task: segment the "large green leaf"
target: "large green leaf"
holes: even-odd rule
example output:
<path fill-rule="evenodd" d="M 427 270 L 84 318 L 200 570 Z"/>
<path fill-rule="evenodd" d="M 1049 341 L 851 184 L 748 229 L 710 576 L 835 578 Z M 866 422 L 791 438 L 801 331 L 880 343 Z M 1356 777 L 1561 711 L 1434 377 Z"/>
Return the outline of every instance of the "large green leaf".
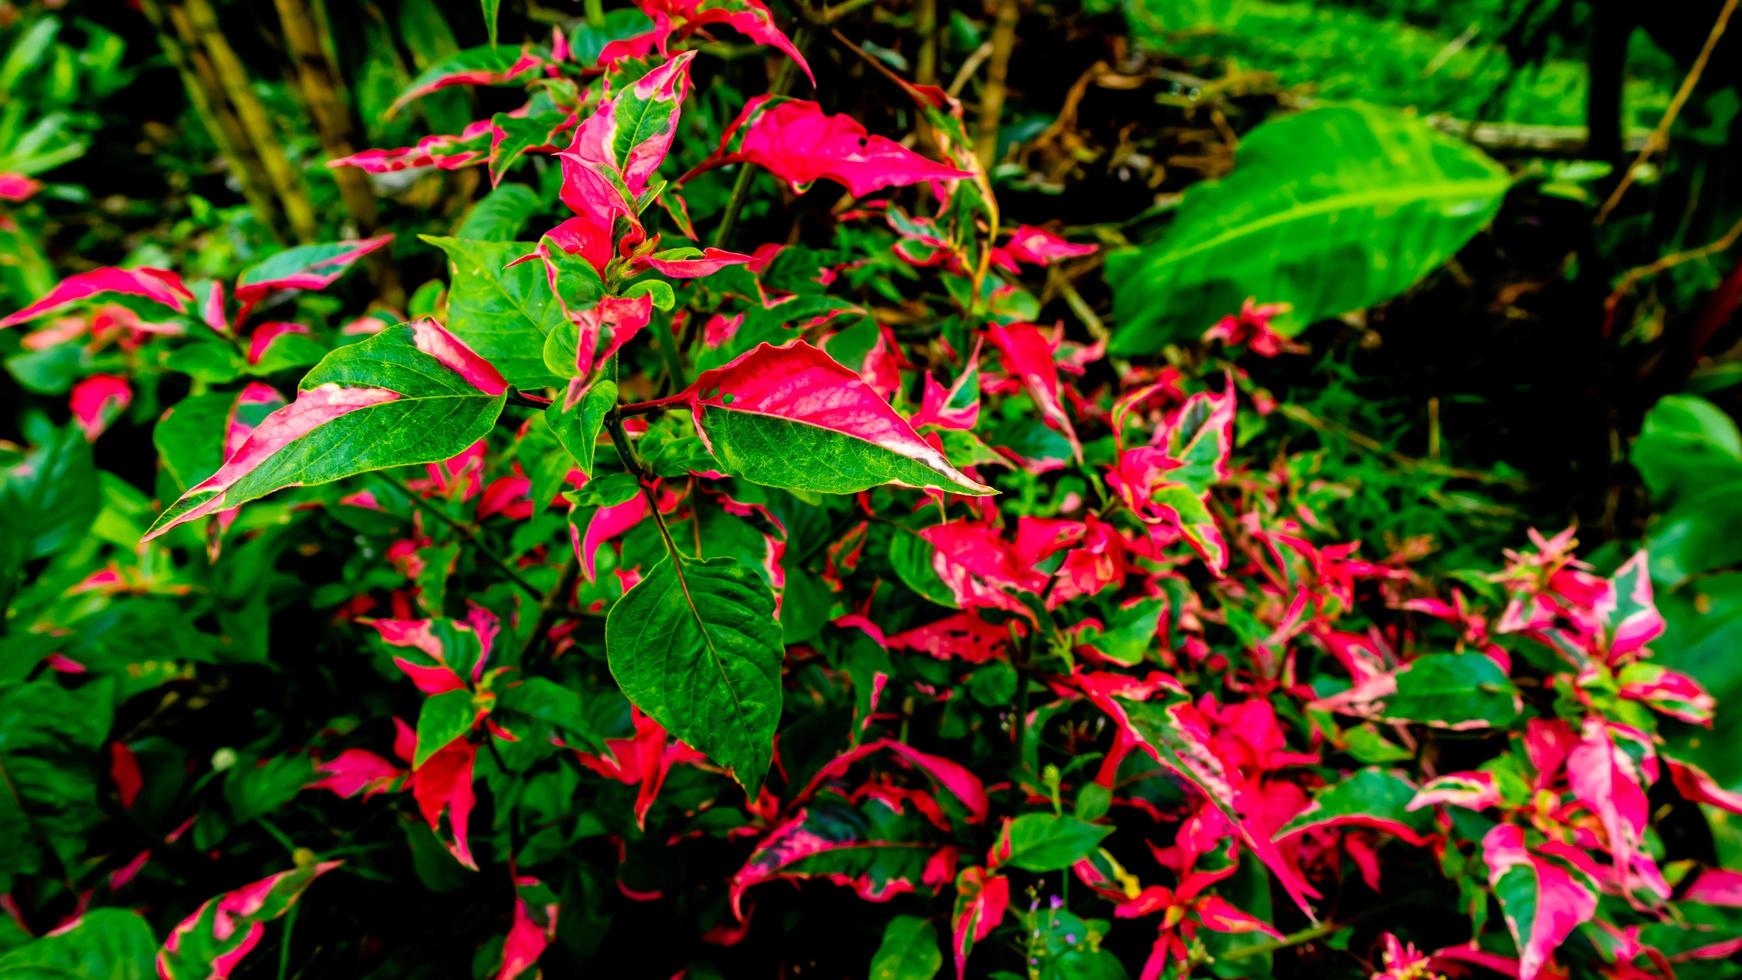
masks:
<path fill-rule="evenodd" d="M 1658 516 L 1650 527 L 1647 544 L 1653 580 L 1673 585 L 1701 572 L 1713 571 L 1742 559 L 1742 436 L 1733 420 L 1715 405 L 1694 395 L 1665 396 L 1648 412 L 1629 458 L 1643 477 Z"/>
<path fill-rule="evenodd" d="M 772 738 L 780 718 L 782 699 L 780 676 L 784 649 L 770 588 L 753 569 L 729 557 L 694 561 L 674 555 L 659 563 L 610 609 L 605 627 L 609 668 L 627 698 L 677 737 L 729 769 L 754 800 L 770 762 Z"/>
<path fill-rule="evenodd" d="M 331 352 L 301 381 L 296 401 L 266 417 L 214 475 L 188 490 L 158 518 L 146 535 L 152 538 L 179 524 L 233 507 L 286 487 L 323 484 L 363 472 L 408 464 L 438 462 L 459 454 L 492 428 L 504 405 L 506 384 L 493 367 L 432 321 L 424 320 L 391 327 L 361 342 Z"/>
<path fill-rule="evenodd" d="M 157 945 L 152 929 L 141 915 L 129 910 L 102 908 L 87 912 L 68 930 L 41 937 L 0 955 L 0 976 L 18 980 L 145 980 L 155 976 L 153 960 Z"/>
<path fill-rule="evenodd" d="M 1387 720 L 1412 722 L 1457 730 L 1488 727 L 1504 728 L 1517 719 L 1522 709 L 1519 694 L 1505 672 L 1493 659 L 1479 653 L 1423 655 L 1410 662 L 1396 676 L 1396 691 L 1385 702 L 1380 715 Z"/>
<path fill-rule="evenodd" d="M 891 920 L 885 930 L 882 941 L 872 960 L 869 973 L 870 980 L 931 980 L 943 966 L 943 957 L 935 928 L 928 920 L 903 914 Z"/>
<path fill-rule="evenodd" d="M 90 445 L 77 425 L 70 424 L 60 429 L 45 431 L 37 444 L 13 466 L 0 465 L 0 598 L 25 562 L 52 555 L 80 541 L 96 519 L 101 505 L 100 490 Z"/>
<path fill-rule="evenodd" d="M 1041 813 L 1025 814 L 1006 824 L 993 853 L 998 866 L 1009 865 L 1035 872 L 1062 871 L 1092 853 L 1113 828 L 1097 825 L 1073 816 Z"/>
<path fill-rule="evenodd" d="M 87 833 L 100 818 L 93 762 L 111 725 L 114 685 L 107 680 L 88 683 L 73 691 L 64 688 L 51 676 L 26 683 L 0 685 L 0 784 L 0 840 L 7 842 L 0 850 L 0 883 L 10 874 L 37 874 L 57 863 L 72 865 L 84 852 Z"/>
<path fill-rule="evenodd" d="M 1110 349 L 1119 354 L 1149 353 L 1165 342 L 1198 335 L 1251 297 L 1263 303 L 1291 303 L 1293 326 L 1363 308 L 1398 295 L 1449 258 L 1492 218 L 1511 182 L 1507 172 L 1481 152 L 1396 111 L 1352 103 L 1321 107 L 1260 125 L 1242 142 L 1231 176 L 1188 189 L 1173 225 L 1157 243 L 1112 253 L 1107 261 L 1118 323 Z"/>
<path fill-rule="evenodd" d="M 552 291 L 546 264 L 537 260 L 510 264 L 538 249 L 536 243 L 468 240 L 424 235 L 424 240 L 445 250 L 451 261 L 452 276 L 448 299 L 447 328 L 500 370 L 509 383 L 524 389 L 555 385 L 560 380 L 545 366 L 543 350 L 547 335 L 565 319 L 563 304 Z M 561 262 L 559 286 L 571 309 L 583 309 L 601 296 L 603 287 L 586 262 Z"/>

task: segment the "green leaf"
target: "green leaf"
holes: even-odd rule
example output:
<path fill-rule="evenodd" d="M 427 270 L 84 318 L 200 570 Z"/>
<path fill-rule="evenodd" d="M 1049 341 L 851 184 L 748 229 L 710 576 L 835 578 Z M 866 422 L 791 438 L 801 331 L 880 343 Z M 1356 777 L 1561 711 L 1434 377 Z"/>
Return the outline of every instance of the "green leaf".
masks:
<path fill-rule="evenodd" d="M 1391 109 L 1354 104 L 1325 106 L 1264 123 L 1244 137 L 1231 176 L 1188 189 L 1174 223 L 1158 243 L 1110 254 L 1107 265 L 1118 324 L 1108 351 L 1125 356 L 1153 352 L 1164 343 L 1201 334 L 1223 316 L 1238 312 L 1244 300 L 1292 304 L 1292 324 L 1299 325 L 1370 306 L 1398 295 L 1452 256 L 1492 218 L 1512 181 L 1504 169 L 1476 149 Z"/>
<path fill-rule="evenodd" d="M 93 761 L 108 732 L 113 718 L 114 686 L 109 680 L 87 683 L 76 690 L 63 689 L 52 675 L 29 682 L 0 684 L 0 774 L 6 789 L 0 792 L 0 838 L 8 842 L 0 851 L 0 876 L 38 874 L 55 863 L 45 846 L 69 867 L 83 858 L 87 835 L 101 817 Z"/>
<path fill-rule="evenodd" d="M 1396 674 L 1396 693 L 1387 699 L 1382 711 L 1382 718 L 1394 721 L 1407 721 L 1456 730 L 1485 727 L 1504 728 L 1516 720 L 1522 711 L 1518 692 L 1499 665 L 1487 656 L 1477 653 L 1461 654 L 1434 654 L 1417 657 Z"/>
<path fill-rule="evenodd" d="M 891 920 L 885 930 L 882 941 L 872 960 L 869 973 L 870 980 L 931 980 L 942 967 L 943 957 L 935 927 L 927 920 L 914 916 L 902 915 Z"/>
<path fill-rule="evenodd" d="M 391 327 L 365 340 L 331 352 L 301 381 L 296 402 L 269 415 L 213 476 L 191 488 L 162 514 L 147 533 L 148 540 L 181 523 L 234 507 L 286 487 L 319 485 L 368 471 L 409 464 L 439 462 L 462 452 L 491 429 L 505 404 L 505 383 L 493 368 L 430 320 Z"/>
<path fill-rule="evenodd" d="M 489 45 L 493 48 L 497 45 L 497 23 L 500 4 L 500 0 L 480 0 L 482 12 L 486 27 Z"/>
<path fill-rule="evenodd" d="M 507 242 L 514 241 L 522 226 L 539 210 L 541 202 L 536 192 L 523 184 L 509 183 L 493 189 L 471 207 L 456 231 L 455 238 L 461 240 Z"/>
<path fill-rule="evenodd" d="M 1417 788 L 1398 774 L 1372 766 L 1344 777 L 1316 792 L 1312 803 L 1274 834 L 1279 839 L 1310 829 L 1334 826 L 1359 826 L 1382 830 L 1415 841 L 1431 830 L 1431 811 L 1427 809 L 1410 812 L 1406 808 L 1416 795 Z"/>
<path fill-rule="evenodd" d="M 546 409 L 545 418 L 555 436 L 582 472 L 592 477 L 598 438 L 608 414 L 616 404 L 618 397 L 618 386 L 609 380 L 602 380 L 592 385 L 572 407 L 564 400 L 558 400 Z"/>
<path fill-rule="evenodd" d="M 492 364 L 517 388 L 538 388 L 556 384 L 560 379 L 546 367 L 544 353 L 545 338 L 560 324 L 566 322 L 563 306 L 552 293 L 545 264 L 536 260 L 509 266 L 516 260 L 535 252 L 536 243 L 465 240 L 424 235 L 422 239 L 445 250 L 451 261 L 451 284 L 449 292 L 447 328 Z M 562 263 L 561 285 L 572 309 L 582 309 L 602 295 L 602 284 L 584 261 Z"/>
<path fill-rule="evenodd" d="M 959 608 L 953 593 L 939 575 L 934 564 L 936 549 L 932 544 L 904 527 L 897 527 L 894 533 L 889 552 L 891 566 L 900 580 L 919 595 L 936 604 L 951 608 Z"/>
<path fill-rule="evenodd" d="M 76 425 L 49 431 L 15 466 L 0 469 L 0 576 L 4 576 L 9 566 L 55 554 L 81 540 L 96 518 L 101 506 L 100 490 L 90 444 Z"/>
<path fill-rule="evenodd" d="M 1094 851 L 1113 828 L 1097 825 L 1073 816 L 1031 813 L 1019 817 L 1007 824 L 993 852 L 999 866 L 1010 865 L 1034 872 L 1046 872 L 1066 869 Z"/>
<path fill-rule="evenodd" d="M 71 929 L 33 940 L 0 955 L 0 975 L 16 980 L 141 980 L 155 977 L 154 960 L 158 944 L 150 926 L 140 914 L 129 910 L 101 908 L 86 912 Z"/>
<path fill-rule="evenodd" d="M 728 557 L 696 561 L 674 555 L 659 563 L 611 608 L 605 625 L 608 666 L 626 697 L 675 736 L 730 770 L 752 799 L 756 798 L 771 758 L 772 739 L 780 717 L 782 700 L 781 671 L 784 649 L 770 589 L 754 570 Z"/>
<path fill-rule="evenodd" d="M 428 697 L 422 705 L 416 728 L 416 744 L 412 766 L 414 770 L 422 767 L 429 758 L 454 741 L 465 736 L 471 729 L 476 715 L 471 692 L 464 690 L 451 690 Z"/>
<path fill-rule="evenodd" d="M 545 678 L 533 677 L 503 691 L 496 712 L 518 713 L 550 726 L 586 744 L 596 744 L 599 738 L 587 716 L 582 699 L 577 692 Z"/>
<path fill-rule="evenodd" d="M 1650 528 L 1647 542 L 1652 578 L 1671 586 L 1699 573 L 1715 570 L 1742 560 L 1742 436 L 1733 420 L 1715 405 L 1695 396 L 1675 395 L 1660 399 L 1647 414 L 1629 458 L 1643 478 L 1659 515 Z"/>

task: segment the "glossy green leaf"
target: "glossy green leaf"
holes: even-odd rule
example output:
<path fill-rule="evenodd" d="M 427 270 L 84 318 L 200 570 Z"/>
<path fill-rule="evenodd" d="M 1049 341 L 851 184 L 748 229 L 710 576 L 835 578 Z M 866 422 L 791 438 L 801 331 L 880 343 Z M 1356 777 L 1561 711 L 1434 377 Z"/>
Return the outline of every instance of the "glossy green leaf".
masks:
<path fill-rule="evenodd" d="M 1396 692 L 1386 700 L 1381 712 L 1386 720 L 1413 722 L 1446 728 L 1505 727 L 1520 717 L 1521 703 L 1517 690 L 1498 664 L 1484 654 L 1434 654 L 1417 657 L 1396 674 Z"/>
<path fill-rule="evenodd" d="M 869 974 L 870 980 L 931 980 L 943 966 L 943 955 L 939 945 L 936 929 L 930 921 L 914 916 L 903 915 L 893 918 L 885 929 L 882 941 L 872 959 Z"/>
<path fill-rule="evenodd" d="M 727 557 L 697 561 L 674 556 L 659 563 L 609 610 L 606 626 L 606 649 L 611 672 L 630 701 L 680 739 L 731 771 L 753 799 L 757 795 L 771 759 L 772 738 L 780 717 L 782 698 L 780 675 L 784 649 L 771 591 L 754 570 Z"/>
<path fill-rule="evenodd" d="M 545 264 L 537 259 L 510 265 L 538 249 L 536 243 L 466 240 L 423 235 L 424 240 L 443 249 L 452 263 L 446 328 L 491 363 L 517 388 L 537 388 L 556 384 L 559 379 L 545 364 L 544 345 L 550 332 L 565 321 L 563 306 L 552 292 Z M 584 262 L 563 263 L 560 284 L 573 309 L 580 309 L 603 293 L 601 284 Z"/>
<path fill-rule="evenodd" d="M 1244 300 L 1292 304 L 1292 324 L 1301 325 L 1382 302 L 1407 289 L 1451 257 L 1492 218 L 1512 181 L 1505 170 L 1478 150 L 1393 110 L 1355 104 L 1324 106 L 1261 124 L 1242 140 L 1231 176 L 1189 188 L 1169 231 L 1156 243 L 1110 254 L 1106 268 L 1114 290 L 1117 325 L 1109 351 L 1128 355 L 1154 352 L 1164 343 L 1201 334 L 1223 316 L 1238 312 Z"/>
<path fill-rule="evenodd" d="M 318 485 L 360 473 L 401 465 L 442 461 L 460 453 L 492 428 L 504 405 L 505 383 L 495 370 L 431 320 L 399 325 L 329 354 L 301 381 L 296 402 L 269 415 L 212 476 L 188 490 L 155 521 L 146 538 L 154 537 L 179 524 L 240 505 L 286 487 Z"/>
<path fill-rule="evenodd" d="M 1075 816 L 1029 813 L 1007 823 L 994 850 L 998 866 L 1009 865 L 1035 872 L 1062 871 L 1092 853 L 1113 828 L 1092 824 Z"/>
<path fill-rule="evenodd" d="M 87 912 L 69 929 L 38 938 L 0 954 L 0 975 L 15 980 L 147 980 L 155 976 L 153 960 L 158 945 L 151 927 L 139 913 L 128 910 L 101 907 Z"/>
<path fill-rule="evenodd" d="M 545 417 L 553 433 L 581 471 L 590 477 L 593 472 L 598 439 L 608 414 L 617 403 L 618 389 L 614 383 L 603 380 L 595 383 L 571 406 L 564 400 L 555 401 L 545 412 Z"/>
<path fill-rule="evenodd" d="M 414 769 L 421 768 L 428 759 L 450 743 L 465 736 L 470 730 L 476 715 L 471 692 L 466 690 L 452 690 L 428 697 L 421 707 L 416 728 L 416 746 L 412 764 Z"/>

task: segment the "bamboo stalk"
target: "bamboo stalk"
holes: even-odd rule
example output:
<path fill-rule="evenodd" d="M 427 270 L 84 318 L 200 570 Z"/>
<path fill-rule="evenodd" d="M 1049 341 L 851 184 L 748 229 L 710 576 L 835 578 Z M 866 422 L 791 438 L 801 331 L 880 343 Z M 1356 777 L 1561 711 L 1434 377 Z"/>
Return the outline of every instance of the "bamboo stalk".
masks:
<path fill-rule="evenodd" d="M 316 22 L 304 0 L 275 0 L 287 47 L 294 63 L 295 88 L 315 125 L 321 144 L 329 159 L 343 158 L 355 152 L 351 138 L 351 114 L 341 92 L 337 73 L 322 47 Z M 363 171 L 349 167 L 329 169 L 348 212 L 355 220 L 362 238 L 373 234 L 379 224 L 376 200 Z M 403 305 L 405 295 L 388 251 L 375 251 L 365 259 L 382 301 L 395 309 Z"/>
<path fill-rule="evenodd" d="M 141 9 L 152 25 L 165 55 L 180 75 L 190 103 L 240 187 L 243 196 L 264 226 L 277 236 L 280 214 L 269 190 L 261 186 L 258 160 L 247 146 L 238 122 L 219 97 L 214 97 L 216 82 L 209 65 L 197 52 L 183 46 L 192 39 L 183 19 L 170 17 L 157 0 L 141 0 Z"/>
<path fill-rule="evenodd" d="M 183 0 L 183 6 L 193 33 L 209 57 L 223 91 L 230 102 L 274 189 L 294 235 L 302 241 L 313 241 L 319 236 L 319 225 L 303 182 L 286 155 L 263 105 L 252 89 L 247 73 L 219 27 L 216 15 L 208 0 Z"/>
<path fill-rule="evenodd" d="M 979 109 L 977 153 L 982 169 L 989 171 L 995 161 L 999 126 L 1007 91 L 1007 83 L 1009 64 L 1014 46 L 1019 15 L 1018 0 L 998 0 L 996 20 L 992 31 L 987 83 L 983 91 Z"/>

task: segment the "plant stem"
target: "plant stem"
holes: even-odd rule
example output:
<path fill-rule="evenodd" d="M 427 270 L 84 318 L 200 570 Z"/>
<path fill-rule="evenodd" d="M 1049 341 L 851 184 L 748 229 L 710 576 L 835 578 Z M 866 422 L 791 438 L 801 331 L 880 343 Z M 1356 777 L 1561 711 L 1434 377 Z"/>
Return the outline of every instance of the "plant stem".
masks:
<path fill-rule="evenodd" d="M 151 23 L 166 57 L 180 75 L 190 105 L 212 139 L 230 174 L 237 182 L 244 198 L 267 230 L 276 237 L 280 232 L 276 224 L 281 218 L 270 192 L 259 183 L 261 169 L 257 158 L 252 155 L 236 119 L 223 104 L 208 63 L 183 45 L 192 41 L 190 33 L 182 28 L 186 18 L 172 19 L 158 0 L 141 0 L 141 10 Z"/>
<path fill-rule="evenodd" d="M 291 164 L 262 103 L 254 92 L 243 65 L 223 34 L 214 11 L 207 0 L 184 0 L 182 7 L 192 33 L 209 56 L 218 80 L 279 199 L 293 234 L 302 241 L 313 241 L 319 236 L 319 225 L 300 176 Z"/>
<path fill-rule="evenodd" d="M 1697 86 L 1738 5 L 1739 0 L 1726 0 L 1717 17 L 1698 55 L 1653 131 L 1613 191 L 1603 204 L 1594 220 L 1594 224 L 1601 225 L 1606 221 L 1633 183 L 1647 160 L 1657 152 L 1667 147 L 1669 132 L 1674 122 Z"/>
<path fill-rule="evenodd" d="M 492 564 L 511 581 L 531 596 L 540 596 L 541 592 L 502 558 L 480 542 L 474 529 L 461 523 L 408 487 L 398 478 L 382 473 L 383 479 L 398 490 L 411 504 L 434 517 L 459 534 L 475 552 Z"/>
<path fill-rule="evenodd" d="M 670 396 L 643 402 L 631 403 L 620 406 L 617 410 L 619 415 L 626 417 L 648 414 L 668 409 L 680 407 L 686 399 L 686 395 L 682 392 Z"/>
<path fill-rule="evenodd" d="M 1285 936 L 1280 939 L 1262 942 L 1228 951 L 1217 958 L 1221 961 L 1234 960 L 1263 955 L 1316 940 L 1345 927 L 1346 924 L 1329 920 Z"/>
<path fill-rule="evenodd" d="M 569 606 L 569 599 L 574 592 L 580 569 L 578 555 L 571 546 L 559 573 L 558 580 L 541 601 L 539 615 L 533 631 L 528 638 L 522 651 L 521 662 L 523 667 L 542 650 L 546 636 L 561 615 Z"/>
<path fill-rule="evenodd" d="M 1000 121 L 1006 96 L 1009 65 L 1014 45 L 1019 13 L 1018 0 L 998 0 L 997 13 L 990 40 L 991 46 L 987 82 L 982 94 L 979 110 L 977 156 L 983 170 L 989 170 L 995 160 Z"/>

